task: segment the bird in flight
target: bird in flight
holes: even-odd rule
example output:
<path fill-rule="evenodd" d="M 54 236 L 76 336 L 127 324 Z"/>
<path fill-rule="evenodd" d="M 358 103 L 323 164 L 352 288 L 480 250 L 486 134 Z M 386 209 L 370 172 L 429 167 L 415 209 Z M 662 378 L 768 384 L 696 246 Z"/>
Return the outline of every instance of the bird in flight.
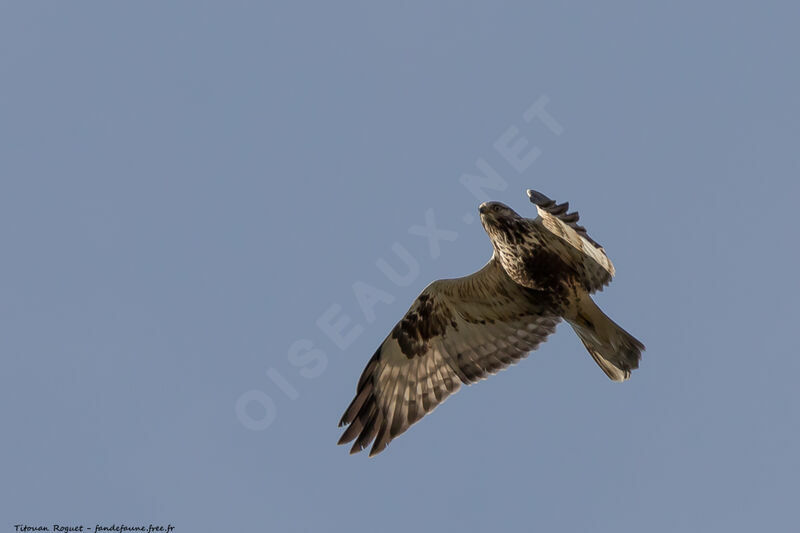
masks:
<path fill-rule="evenodd" d="M 539 213 L 536 219 L 524 218 L 499 201 L 480 204 L 480 219 L 494 249 L 491 259 L 480 271 L 466 277 L 435 281 L 425 288 L 373 355 L 359 379 L 355 396 L 338 424 L 347 427 L 339 441 L 341 445 L 355 440 L 350 453 L 362 451 L 373 442 L 369 456 L 382 452 L 389 442 L 434 409 L 463 384 L 473 384 L 519 361 L 545 341 L 562 318 L 570 324 L 594 360 L 612 381 L 625 381 L 639 364 L 644 345 L 614 322 L 595 304 L 590 295 L 610 283 L 615 270 L 604 250 L 578 223 L 578 212 L 568 213 L 568 203 L 559 204 L 538 192 L 528 189 L 527 194 Z"/>

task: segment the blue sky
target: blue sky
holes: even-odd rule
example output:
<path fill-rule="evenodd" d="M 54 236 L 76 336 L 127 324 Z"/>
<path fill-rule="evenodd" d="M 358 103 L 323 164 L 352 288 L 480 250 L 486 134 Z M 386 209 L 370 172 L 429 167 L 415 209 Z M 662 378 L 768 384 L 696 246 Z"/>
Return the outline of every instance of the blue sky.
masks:
<path fill-rule="evenodd" d="M 112 3 L 5 2 L 0 7 L 0 336 L 5 371 L 0 374 L 0 411 L 6 428 L 0 470 L 1 524 L 173 523 L 177 533 L 230 530 L 299 531 L 720 531 L 787 530 L 796 526 L 800 399 L 797 393 L 798 254 L 796 244 L 800 125 L 798 5 L 778 2 L 575 3 L 541 6 L 530 3 L 352 3 L 158 2 Z M 503 183 L 489 196 L 533 217 L 524 190 L 532 187 L 579 210 L 591 235 L 605 246 L 617 269 L 616 281 L 595 299 L 608 314 L 648 345 L 641 367 L 625 385 L 610 383 L 565 325 L 522 364 L 460 392 L 372 460 L 336 446 L 338 420 L 370 355 L 424 286 L 434 279 L 471 274 L 487 261 L 492 247 L 474 219 L 479 201 L 461 182 L 489 166 Z M 498 139 L 524 140 L 528 160 L 515 166 L 497 149 Z M 430 209 L 437 227 L 451 233 L 434 248 L 411 227 L 424 225 Z M 353 286 L 379 289 L 380 300 L 365 312 Z M 386 276 L 386 264 L 400 269 L 399 249 L 416 267 L 402 279 Z M 523 116 L 538 101 L 557 124 Z M 318 324 L 342 320 L 343 340 Z"/>

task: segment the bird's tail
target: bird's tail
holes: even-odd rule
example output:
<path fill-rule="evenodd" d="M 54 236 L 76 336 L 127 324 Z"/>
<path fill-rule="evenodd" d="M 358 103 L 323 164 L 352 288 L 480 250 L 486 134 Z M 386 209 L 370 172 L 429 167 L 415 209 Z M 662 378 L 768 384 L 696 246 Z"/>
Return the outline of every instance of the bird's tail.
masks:
<path fill-rule="evenodd" d="M 609 378 L 615 381 L 623 381 L 629 378 L 632 370 L 638 368 L 641 357 L 641 352 L 645 350 L 644 345 L 614 322 L 599 308 L 587 294 L 580 301 L 575 312 L 571 313 L 569 317 L 565 317 L 577 334 L 592 357 Z"/>

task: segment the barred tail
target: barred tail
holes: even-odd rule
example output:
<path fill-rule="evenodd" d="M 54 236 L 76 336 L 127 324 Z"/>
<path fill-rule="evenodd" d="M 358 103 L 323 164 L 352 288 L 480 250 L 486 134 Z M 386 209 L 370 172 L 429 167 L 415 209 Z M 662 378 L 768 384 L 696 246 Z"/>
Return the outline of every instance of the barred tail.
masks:
<path fill-rule="evenodd" d="M 592 357 L 609 378 L 618 382 L 627 380 L 630 376 L 632 370 L 638 368 L 641 357 L 641 352 L 645 350 L 644 345 L 614 322 L 586 295 L 580 302 L 576 316 L 567 319 Z"/>

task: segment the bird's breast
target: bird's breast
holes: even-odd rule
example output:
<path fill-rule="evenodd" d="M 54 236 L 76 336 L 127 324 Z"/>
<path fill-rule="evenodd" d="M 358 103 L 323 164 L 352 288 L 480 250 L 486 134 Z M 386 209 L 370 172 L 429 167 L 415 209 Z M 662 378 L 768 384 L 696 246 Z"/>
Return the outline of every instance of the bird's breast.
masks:
<path fill-rule="evenodd" d="M 555 251 L 544 246 L 531 236 L 520 244 L 500 243 L 497 247 L 498 256 L 504 269 L 511 279 L 518 284 L 528 288 L 549 291 L 561 291 L 565 285 L 569 285 L 574 274 L 564 259 Z"/>

